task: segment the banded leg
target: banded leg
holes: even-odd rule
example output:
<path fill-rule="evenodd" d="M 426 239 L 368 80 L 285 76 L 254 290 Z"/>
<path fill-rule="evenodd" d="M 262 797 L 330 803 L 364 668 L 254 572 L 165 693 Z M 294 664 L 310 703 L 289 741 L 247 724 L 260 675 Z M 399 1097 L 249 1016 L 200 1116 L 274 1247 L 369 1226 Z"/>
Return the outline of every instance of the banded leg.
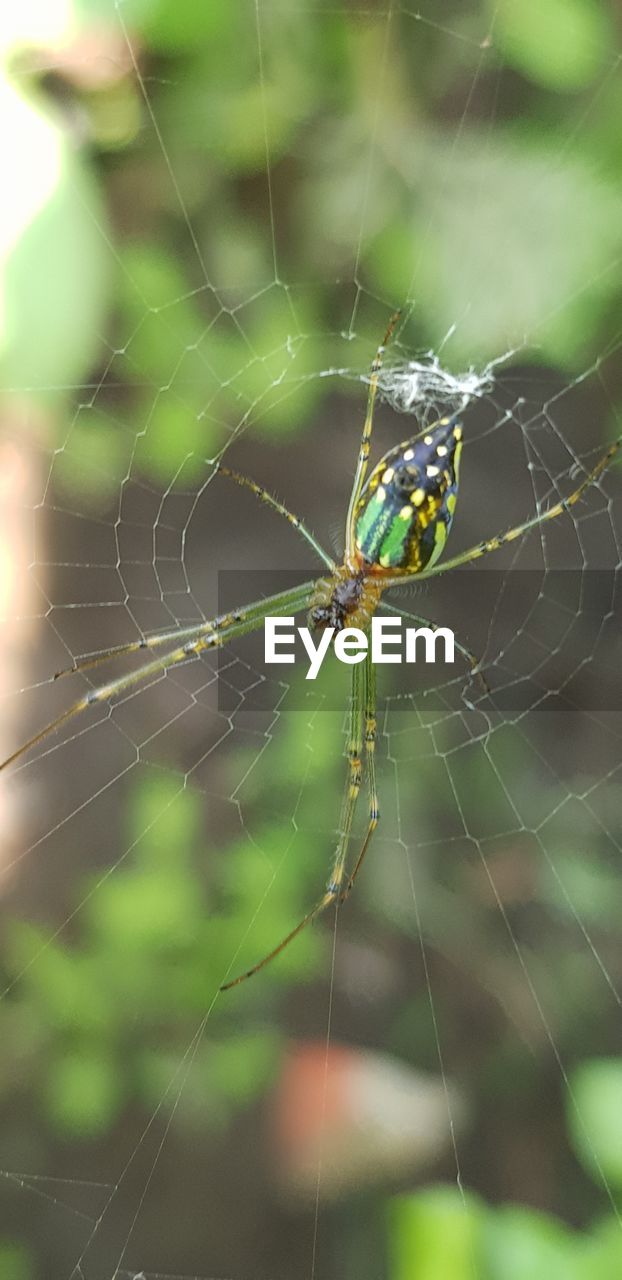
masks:
<path fill-rule="evenodd" d="M 473 653 L 460 643 L 454 634 L 454 644 L 470 667 L 472 674 L 478 678 L 486 694 L 490 694 L 490 689 L 479 665 L 480 661 Z M 397 616 L 401 616 L 407 619 L 428 627 L 433 631 L 439 630 L 437 625 L 420 616 L 400 607 L 393 606 L 382 600 L 379 607 L 383 610 Z"/>
<path fill-rule="evenodd" d="M 365 758 L 369 798 L 369 813 L 368 826 L 361 849 L 346 886 L 340 897 L 340 902 L 344 902 L 351 891 L 369 847 L 380 818 L 377 790 L 375 762 L 375 749 L 377 734 L 376 695 L 376 672 L 368 649 L 365 661 L 364 674 L 365 692 L 364 696 L 365 706 Z"/>
<path fill-rule="evenodd" d="M 341 896 L 347 855 L 353 819 L 360 790 L 362 774 L 363 702 L 364 681 L 362 677 L 360 663 L 352 667 L 352 686 L 348 743 L 348 767 L 342 803 L 340 829 L 331 874 L 322 897 L 279 944 L 250 969 L 222 985 L 220 991 L 229 990 L 250 978 L 271 962 L 311 923 L 331 905 L 336 905 Z"/>
<path fill-rule="evenodd" d="M 301 520 L 263 487 L 250 478 L 218 462 L 216 467 L 217 471 L 231 479 L 240 486 L 248 489 L 260 500 L 286 519 L 312 548 L 321 560 L 329 569 L 334 570 L 335 566 L 333 561 L 324 550 L 311 532 Z"/>
<path fill-rule="evenodd" d="M 386 347 L 390 340 L 402 312 L 396 311 L 391 318 L 382 342 L 379 346 L 371 366 L 367 407 L 360 445 L 355 476 L 351 493 L 346 524 L 346 557 L 353 556 L 355 549 L 354 527 L 356 506 L 361 493 L 367 470 L 373 425 L 373 416 L 380 372 Z"/>
<path fill-rule="evenodd" d="M 54 680 L 73 674 L 90 670 L 115 659 L 141 652 L 150 652 L 168 645 L 192 640 L 218 631 L 232 624 L 249 620 L 254 613 L 260 614 L 259 621 L 266 615 L 262 611 L 266 601 L 252 603 L 242 610 L 236 610 L 220 615 L 213 620 L 167 631 L 111 648 L 78 660 L 71 667 L 63 669 L 55 673 Z M 268 598 L 271 608 L 278 613 L 281 608 L 291 608 L 291 601 L 299 591 L 307 593 L 310 599 L 314 583 L 310 580 L 297 588 L 292 588 Z M 297 609 L 304 608 L 300 604 Z"/>
<path fill-rule="evenodd" d="M 197 634 L 197 626 L 190 626 L 114 647 L 101 653 L 79 660 L 71 666 L 55 673 L 54 680 L 81 671 L 87 671 L 109 660 L 160 647 L 168 643 L 178 642 L 192 638 Z M 247 488 L 259 499 L 287 519 L 313 549 L 325 566 L 331 570 L 335 568 L 334 562 L 299 518 L 292 513 L 277 499 L 266 490 L 251 479 L 218 462 L 216 469 L 239 485 Z M 204 635 L 220 626 L 231 617 L 237 622 L 237 615 L 224 615 L 212 623 L 198 624 L 204 626 Z M 274 605 L 277 609 L 278 599 L 275 597 Z"/>
<path fill-rule="evenodd" d="M 89 691 L 22 745 L 0 764 L 0 770 L 5 768 L 88 708 L 116 697 L 132 689 L 151 677 L 189 660 L 208 650 L 221 647 L 233 639 L 248 634 L 259 627 L 266 616 L 285 608 L 293 614 L 308 606 L 314 585 L 311 580 L 296 588 L 253 604 L 244 610 L 223 615 L 219 618 L 185 631 L 171 633 L 115 651 L 112 656 L 148 648 L 152 649 L 174 637 L 179 640 L 180 634 L 186 637 L 182 643 L 134 671 Z M 110 653 L 92 661 L 90 665 L 107 660 Z"/>
<path fill-rule="evenodd" d="M 450 559 L 437 564 L 417 575 L 419 579 L 429 578 L 459 567 L 485 555 L 522 536 L 530 530 L 558 517 L 569 510 L 579 501 L 590 486 L 603 475 L 622 446 L 622 436 L 613 442 L 577 488 L 566 498 L 561 500 L 543 512 L 508 530 L 503 534 L 481 542 L 464 552 Z M 404 578 L 396 580 L 396 585 L 408 579 Z"/>

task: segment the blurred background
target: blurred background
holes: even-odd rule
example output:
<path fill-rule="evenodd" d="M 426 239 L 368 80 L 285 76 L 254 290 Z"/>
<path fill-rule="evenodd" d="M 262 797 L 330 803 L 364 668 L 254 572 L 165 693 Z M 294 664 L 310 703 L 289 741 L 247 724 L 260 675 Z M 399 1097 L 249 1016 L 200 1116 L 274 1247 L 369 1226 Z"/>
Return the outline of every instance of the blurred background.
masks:
<path fill-rule="evenodd" d="M 490 695 L 466 672 L 439 674 L 431 699 L 380 681 L 378 765 L 382 823 L 348 908 L 322 919 L 256 979 L 221 997 L 218 985 L 272 948 L 322 892 L 338 825 L 349 673 L 331 668 L 310 695 L 283 669 L 267 673 L 255 638 L 151 680 L 115 704 L 91 709 L 2 775 L 0 999 L 0 1280 L 196 1277 L 350 1280 L 613 1280 L 622 1274 L 622 1124 L 619 632 L 620 484 L 618 467 L 570 515 L 496 557 L 487 592 L 481 574 L 401 597 L 404 607 L 450 626 L 485 663 Z M 495 384 L 468 409 L 460 504 L 451 543 L 456 552 L 567 495 L 619 430 L 622 207 L 620 8 L 610 0 L 423 0 L 419 5 L 282 3 L 273 0 L 25 0 L 0 19 L 3 194 L 0 210 L 0 536 L 2 756 L 98 682 L 98 671 L 54 681 L 79 656 L 214 616 L 225 588 L 240 606 L 263 594 L 268 570 L 318 573 L 307 548 L 278 517 L 213 471 L 219 456 L 277 493 L 338 555 L 373 354 L 395 306 L 403 309 L 376 418 L 375 455 L 416 431 L 414 418 L 396 414 L 397 375 L 414 359 L 460 375 L 495 364 Z M 560 602 L 553 568 L 574 570 Z"/>

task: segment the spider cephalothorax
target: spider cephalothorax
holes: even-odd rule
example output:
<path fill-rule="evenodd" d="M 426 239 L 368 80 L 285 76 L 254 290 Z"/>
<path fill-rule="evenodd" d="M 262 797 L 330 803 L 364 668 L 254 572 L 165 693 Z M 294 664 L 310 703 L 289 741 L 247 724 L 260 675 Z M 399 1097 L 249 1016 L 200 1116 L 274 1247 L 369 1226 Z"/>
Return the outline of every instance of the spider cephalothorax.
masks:
<path fill-rule="evenodd" d="M 337 633 L 347 627 L 357 627 L 366 629 L 377 606 L 382 589 L 381 583 L 371 581 L 364 568 L 345 563 L 337 569 L 332 577 L 318 580 L 309 615 L 309 625 L 316 630 L 332 626 Z"/>

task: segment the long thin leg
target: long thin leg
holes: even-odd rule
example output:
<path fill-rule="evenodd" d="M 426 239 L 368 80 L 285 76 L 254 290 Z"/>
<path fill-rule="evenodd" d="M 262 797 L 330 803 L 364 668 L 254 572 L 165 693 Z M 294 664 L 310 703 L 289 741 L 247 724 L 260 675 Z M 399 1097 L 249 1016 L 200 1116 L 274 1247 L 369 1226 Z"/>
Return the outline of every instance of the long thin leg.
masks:
<path fill-rule="evenodd" d="M 0 770 L 5 768 L 88 708 L 116 697 L 139 685 L 153 676 L 197 656 L 207 650 L 221 647 L 233 639 L 244 635 L 258 628 L 266 616 L 284 609 L 293 615 L 308 606 L 314 585 L 312 580 L 299 587 L 255 603 L 244 610 L 227 614 L 211 622 L 200 624 L 182 643 L 138 669 L 88 692 L 0 763 Z M 134 648 L 156 647 L 145 642 L 137 644 Z M 163 637 L 153 637 L 154 642 L 161 641 Z M 134 651 L 128 647 L 125 652 Z"/>
<path fill-rule="evenodd" d="M 278 945 L 251 968 L 220 987 L 222 991 L 229 990 L 253 976 L 271 962 L 315 919 L 328 907 L 336 904 L 341 894 L 352 825 L 357 802 L 360 793 L 362 773 L 363 703 L 365 682 L 362 678 L 360 664 L 352 666 L 352 685 L 348 745 L 348 766 L 343 797 L 339 834 L 331 874 L 324 894 L 316 904 Z"/>
<path fill-rule="evenodd" d="M 566 498 L 561 500 L 545 511 L 508 530 L 502 535 L 483 541 L 466 551 L 427 570 L 418 575 L 419 579 L 429 578 L 456 568 L 487 554 L 520 537 L 532 529 L 560 516 L 578 502 L 589 487 L 603 475 L 622 446 L 622 436 L 613 442 L 577 488 Z M 396 580 L 396 585 L 407 580 L 407 578 Z"/>
<path fill-rule="evenodd" d="M 367 831 L 356 862 L 340 898 L 342 904 L 350 893 L 370 845 L 380 817 L 378 802 L 375 763 L 375 749 L 377 733 L 376 696 L 376 672 L 368 649 L 365 661 L 364 675 L 365 683 L 365 756 L 369 798 L 369 815 Z"/>
<path fill-rule="evenodd" d="M 286 518 L 289 522 L 312 548 L 325 565 L 332 570 L 336 567 L 334 562 L 321 546 L 314 536 L 301 520 L 263 487 L 250 478 L 218 462 L 216 470 L 233 480 L 237 484 L 248 489 L 262 502 L 268 505 L 280 515 Z"/>
<path fill-rule="evenodd" d="M 490 693 L 490 689 L 480 668 L 479 661 L 475 655 L 458 641 L 454 635 L 454 644 L 470 667 L 473 675 L 477 677 L 486 693 Z M 393 606 L 382 599 L 379 608 L 390 613 L 421 624 L 430 628 L 434 631 L 438 630 L 437 625 L 420 616 L 400 607 Z"/>
<path fill-rule="evenodd" d="M 194 637 L 197 631 L 196 625 L 185 628 L 169 631 L 160 635 L 114 647 L 101 653 L 79 660 L 71 666 L 55 673 L 55 679 L 81 671 L 89 670 L 109 660 L 145 650 L 154 649 L 168 643 L 179 642 Z M 216 469 L 242 487 L 248 488 L 258 499 L 269 506 L 288 521 L 311 547 L 325 566 L 332 571 L 335 567 L 334 562 L 304 523 L 275 497 L 253 480 L 218 462 Z M 221 620 L 219 619 L 212 623 L 204 624 L 207 629 L 216 627 Z"/>
<path fill-rule="evenodd" d="M 368 465 L 373 424 L 373 416 L 380 371 L 382 367 L 385 349 L 392 335 L 401 313 L 397 311 L 391 318 L 382 342 L 377 351 L 371 366 L 366 414 L 360 444 L 355 475 L 349 503 L 346 527 L 346 557 L 353 556 L 355 548 L 354 528 L 356 507 L 361 493 Z"/>
<path fill-rule="evenodd" d="M 72 666 L 60 670 L 54 673 L 54 681 L 79 672 L 86 672 L 115 659 L 141 652 L 147 653 L 175 642 L 180 643 L 195 638 L 197 634 L 206 635 L 221 626 L 230 615 L 224 615 L 212 621 L 174 629 L 120 645 L 77 659 Z"/>
<path fill-rule="evenodd" d="M 265 600 L 248 606 L 242 610 L 225 613 L 212 620 L 181 628 L 177 628 L 134 641 L 79 659 L 70 667 L 55 673 L 54 679 L 90 670 L 115 659 L 141 652 L 150 652 L 171 644 L 175 645 L 220 631 L 231 624 L 247 620 L 257 611 L 263 610 Z M 314 582 L 308 581 L 299 588 L 291 588 L 266 599 L 276 614 L 283 608 L 290 608 L 290 600 L 297 591 L 310 593 Z M 261 612 L 259 621 L 266 615 Z"/>

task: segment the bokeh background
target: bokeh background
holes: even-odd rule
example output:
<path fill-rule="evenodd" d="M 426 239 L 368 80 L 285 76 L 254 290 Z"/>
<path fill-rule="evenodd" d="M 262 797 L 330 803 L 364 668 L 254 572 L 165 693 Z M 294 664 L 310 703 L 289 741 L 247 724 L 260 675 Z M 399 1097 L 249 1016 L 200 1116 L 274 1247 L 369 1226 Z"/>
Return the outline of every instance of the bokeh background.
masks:
<path fill-rule="evenodd" d="M 0 1086 L 0 1280 L 185 1276 L 265 1280 L 314 1275 L 325 1280 L 613 1280 L 622 1273 L 622 1142 L 619 629 L 616 622 L 620 482 L 614 471 L 570 518 L 496 561 L 492 598 L 472 584 L 456 604 L 450 581 L 403 604 L 451 625 L 487 665 L 491 698 L 465 675 L 445 677 L 432 704 L 382 689 L 378 755 L 383 824 L 348 908 L 309 931 L 258 979 L 221 998 L 217 986 L 273 946 L 312 902 L 324 883 L 338 819 L 348 674 L 334 670 L 305 700 L 286 671 L 268 679 L 252 642 L 153 680 L 116 706 L 91 711 L 3 776 Z M 278 3 L 274 0 L 26 0 L 1 18 L 3 189 L 0 211 L 2 416 L 0 434 L 3 756 L 97 680 L 97 673 L 53 681 L 77 656 L 210 616 L 218 609 L 220 570 L 236 570 L 251 595 L 252 570 L 315 570 L 306 547 L 272 513 L 213 473 L 219 455 L 274 490 L 338 552 L 373 352 L 395 306 L 404 314 L 388 365 L 435 357 L 455 374 L 499 360 L 495 388 L 470 408 L 455 550 L 525 517 L 578 483 L 577 459 L 594 458 L 619 431 L 622 210 L 620 7 L 605 0 L 422 0 L 421 5 Z M 542 695 L 558 678 L 542 663 L 556 649 L 573 686 L 566 708 L 543 709 L 541 696 L 495 710 L 494 691 L 537 673 Z M 391 376 L 377 420 L 378 451 L 416 430 L 391 407 Z M 577 571 L 561 617 L 551 621 L 551 567 Z M 535 598 L 516 604 L 517 568 L 541 571 Z"/>

